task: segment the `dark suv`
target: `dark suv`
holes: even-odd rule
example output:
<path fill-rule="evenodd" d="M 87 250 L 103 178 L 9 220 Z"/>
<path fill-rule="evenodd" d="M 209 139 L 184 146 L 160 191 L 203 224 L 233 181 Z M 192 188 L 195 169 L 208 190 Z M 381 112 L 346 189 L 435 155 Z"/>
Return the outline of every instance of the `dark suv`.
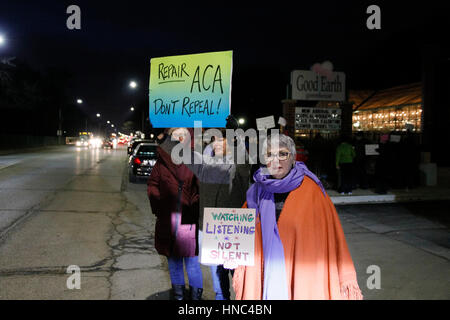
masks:
<path fill-rule="evenodd" d="M 129 159 L 129 182 L 135 183 L 138 177 L 148 177 L 151 173 L 157 159 L 157 143 L 141 143 L 137 145 Z"/>
<path fill-rule="evenodd" d="M 149 143 L 153 142 L 152 140 L 142 139 L 135 139 L 137 140 L 132 140 L 132 141 L 128 147 L 127 146 L 127 151 L 128 155 L 132 155 L 136 147 L 141 143 Z"/>

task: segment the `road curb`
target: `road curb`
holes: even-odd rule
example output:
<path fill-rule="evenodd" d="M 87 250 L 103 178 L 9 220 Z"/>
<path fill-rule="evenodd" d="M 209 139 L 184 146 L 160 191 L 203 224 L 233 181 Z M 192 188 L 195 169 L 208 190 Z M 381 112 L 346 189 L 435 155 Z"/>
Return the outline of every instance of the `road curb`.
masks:
<path fill-rule="evenodd" d="M 450 200 L 450 192 L 443 194 L 436 193 L 428 195 L 418 194 L 397 194 L 375 195 L 348 196 L 330 196 L 332 202 L 336 205 L 368 204 L 389 203 L 409 202 L 426 201 L 433 201 Z"/>

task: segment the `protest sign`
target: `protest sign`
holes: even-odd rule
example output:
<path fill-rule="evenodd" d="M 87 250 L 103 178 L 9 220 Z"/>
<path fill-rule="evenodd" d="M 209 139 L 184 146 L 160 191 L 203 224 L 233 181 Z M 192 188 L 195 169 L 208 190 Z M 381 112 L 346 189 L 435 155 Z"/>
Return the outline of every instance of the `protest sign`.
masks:
<path fill-rule="evenodd" d="M 155 58 L 151 58 L 149 94 L 149 117 L 153 128 L 178 127 L 194 127 L 194 121 L 202 121 L 202 127 L 226 127 L 226 117 L 230 114 L 231 108 L 232 51 L 217 52 L 175 56 Z"/>
<path fill-rule="evenodd" d="M 401 140 L 401 136 L 399 135 L 390 135 L 390 142 L 400 142 Z"/>
<path fill-rule="evenodd" d="M 287 122 L 285 118 L 281 117 L 279 117 L 279 119 L 278 124 L 279 124 L 284 127 L 286 126 Z"/>
<path fill-rule="evenodd" d="M 365 155 L 379 155 L 378 151 L 376 150 L 379 148 L 379 144 L 366 144 L 365 147 Z"/>
<path fill-rule="evenodd" d="M 264 117 L 262 118 L 258 118 L 256 119 L 257 129 L 260 130 L 265 130 L 270 129 L 275 127 L 275 120 L 273 115 L 271 116 Z"/>
<path fill-rule="evenodd" d="M 201 247 L 201 251 L 200 262 L 206 264 L 223 264 L 232 262 L 235 266 L 240 265 L 252 266 L 254 263 L 254 244 L 255 224 L 256 210 L 243 208 L 204 208 L 203 229 L 203 237 Z"/>

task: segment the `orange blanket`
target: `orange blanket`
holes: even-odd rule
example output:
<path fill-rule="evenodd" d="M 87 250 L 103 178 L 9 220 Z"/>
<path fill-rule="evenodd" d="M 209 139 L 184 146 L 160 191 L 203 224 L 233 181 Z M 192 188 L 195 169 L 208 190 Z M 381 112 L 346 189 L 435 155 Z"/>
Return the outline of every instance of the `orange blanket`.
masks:
<path fill-rule="evenodd" d="M 363 298 L 357 282 L 354 266 L 336 210 L 328 195 L 325 197 L 318 185 L 309 178 L 305 176 L 303 183 L 289 194 L 278 221 L 278 227 L 284 250 L 289 298 L 294 300 L 315 299 L 321 300 L 338 299 L 359 300 Z M 236 300 L 261 300 L 263 288 L 263 250 L 259 218 L 256 222 L 255 243 L 255 265 L 250 267 L 240 266 L 235 271 L 233 279 L 233 287 L 236 293 Z"/>

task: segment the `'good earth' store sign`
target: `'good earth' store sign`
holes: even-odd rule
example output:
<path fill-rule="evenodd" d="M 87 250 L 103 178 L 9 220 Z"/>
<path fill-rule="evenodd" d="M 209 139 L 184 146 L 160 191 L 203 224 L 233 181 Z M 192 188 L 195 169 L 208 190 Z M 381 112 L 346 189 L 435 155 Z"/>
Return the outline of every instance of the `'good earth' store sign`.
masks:
<path fill-rule="evenodd" d="M 322 76 L 312 71 L 300 70 L 291 71 L 292 99 L 299 100 L 315 100 L 338 101 L 345 101 L 345 73 L 341 72 L 333 72 L 331 77 L 329 80 L 326 76 Z"/>

